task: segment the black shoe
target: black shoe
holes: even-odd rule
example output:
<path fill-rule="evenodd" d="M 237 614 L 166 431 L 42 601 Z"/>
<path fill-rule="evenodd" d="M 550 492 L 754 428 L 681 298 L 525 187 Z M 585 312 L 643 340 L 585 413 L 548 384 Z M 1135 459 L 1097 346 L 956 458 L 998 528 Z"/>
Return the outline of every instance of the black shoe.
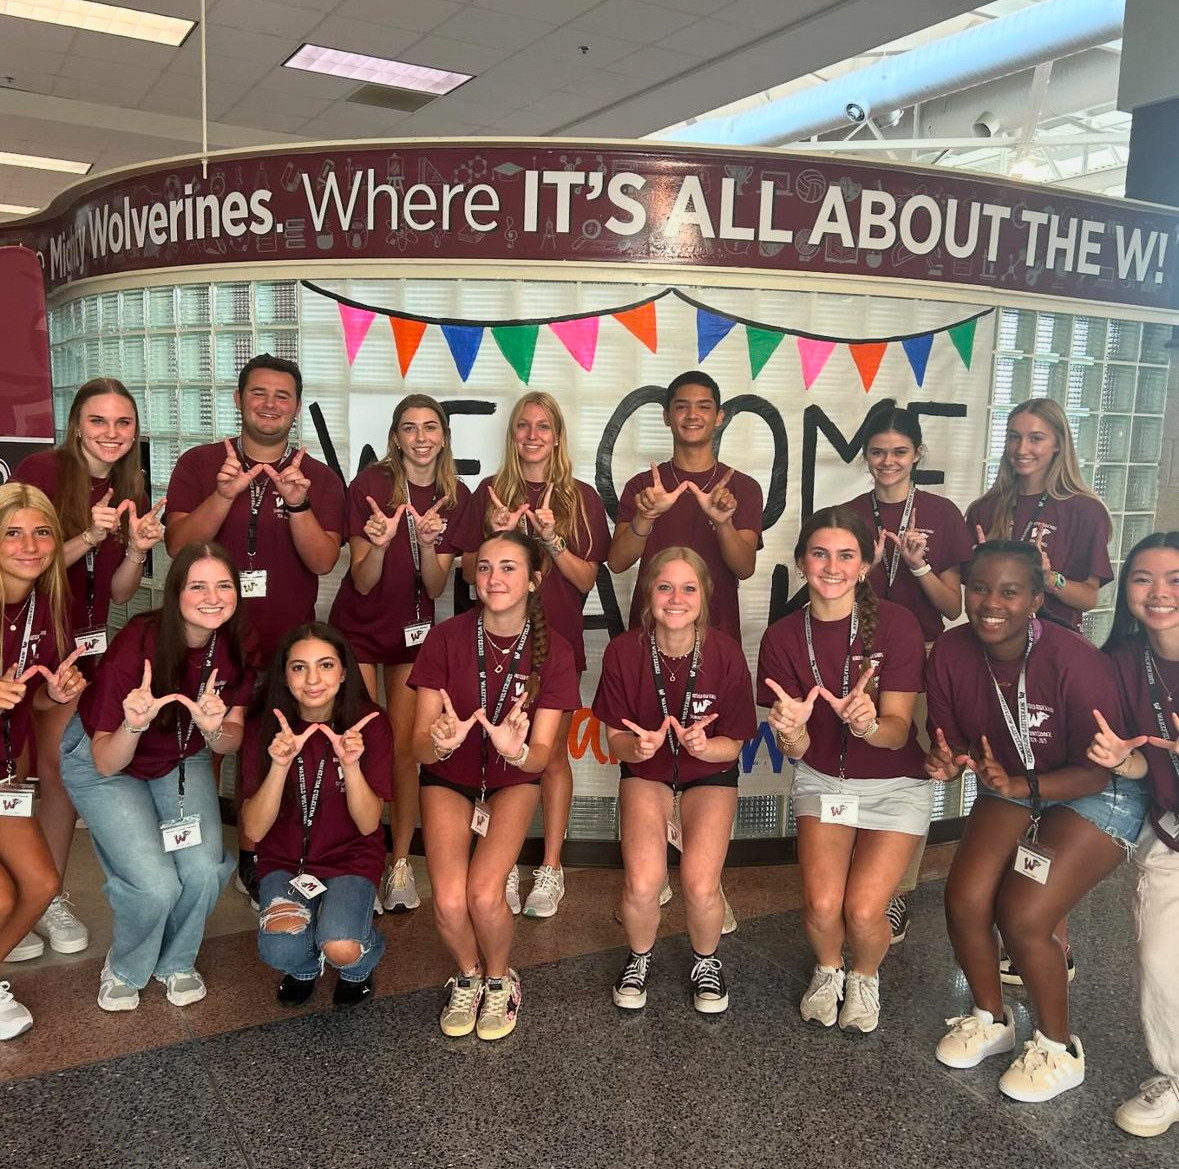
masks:
<path fill-rule="evenodd" d="M 303 1005 L 313 996 L 317 979 L 303 980 L 289 974 L 282 979 L 277 991 L 277 1000 L 281 1005 L 291 1007 Z"/>
<path fill-rule="evenodd" d="M 721 962 L 715 955 L 703 956 L 693 953 L 693 964 L 690 975 L 694 1007 L 698 1012 L 710 1014 L 724 1012 L 729 1004 L 728 995 Z"/>
<path fill-rule="evenodd" d="M 910 922 L 909 912 L 904 898 L 895 895 L 890 901 L 886 909 L 886 916 L 890 925 L 890 946 L 898 944 L 905 939 Z"/>
<path fill-rule="evenodd" d="M 338 978 L 333 996 L 333 1003 L 337 1006 L 354 1006 L 372 997 L 373 989 L 371 975 L 360 982 L 346 980 L 342 977 Z"/>
<path fill-rule="evenodd" d="M 1022 977 L 1014 965 L 1011 958 L 1004 953 L 1000 960 L 1000 979 L 1003 984 L 1020 986 L 1024 985 Z M 1066 947 L 1066 959 L 1067 979 L 1070 983 L 1074 980 L 1076 973 L 1076 967 L 1071 947 Z"/>
<path fill-rule="evenodd" d="M 256 853 L 240 850 L 239 855 L 239 861 L 234 883 L 238 891 L 248 896 L 252 909 L 259 910 L 259 879 L 257 873 Z"/>

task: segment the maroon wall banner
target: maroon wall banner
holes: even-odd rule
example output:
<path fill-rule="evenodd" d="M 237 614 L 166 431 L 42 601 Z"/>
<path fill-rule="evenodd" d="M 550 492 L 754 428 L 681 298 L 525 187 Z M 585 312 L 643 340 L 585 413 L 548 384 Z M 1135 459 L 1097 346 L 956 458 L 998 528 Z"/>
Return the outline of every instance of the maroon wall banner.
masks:
<path fill-rule="evenodd" d="M 15 439 L 52 440 L 54 434 L 47 318 L 41 268 L 34 253 L 23 248 L 0 246 L 0 442 Z M 0 482 L 27 451 L 21 444 L 0 447 Z"/>
<path fill-rule="evenodd" d="M 198 161 L 87 181 L 64 195 L 38 221 L 0 232 L 0 243 L 23 243 L 38 253 L 50 291 L 86 277 L 214 263 L 367 259 L 463 261 L 572 261 L 679 265 L 931 281 L 1161 309 L 1175 305 L 1179 211 L 990 179 L 983 176 L 757 151 L 723 151 L 677 146 L 468 142 L 344 144 L 331 148 L 221 154 L 211 158 L 205 181 Z"/>

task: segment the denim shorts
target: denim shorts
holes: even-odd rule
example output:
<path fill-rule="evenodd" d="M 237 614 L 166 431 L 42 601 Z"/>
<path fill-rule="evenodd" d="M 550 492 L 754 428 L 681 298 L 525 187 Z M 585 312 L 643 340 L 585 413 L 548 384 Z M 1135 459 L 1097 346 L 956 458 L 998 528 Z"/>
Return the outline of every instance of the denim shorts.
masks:
<path fill-rule="evenodd" d="M 1128 850 L 1133 848 L 1141 831 L 1149 804 L 1149 797 L 1143 782 L 1116 777 L 1102 792 L 1083 796 L 1070 800 L 1043 800 L 1044 810 L 1058 806 L 1068 807 Z M 980 789 L 980 795 L 1004 800 L 1030 809 L 1031 799 L 1001 796 L 994 792 Z"/>

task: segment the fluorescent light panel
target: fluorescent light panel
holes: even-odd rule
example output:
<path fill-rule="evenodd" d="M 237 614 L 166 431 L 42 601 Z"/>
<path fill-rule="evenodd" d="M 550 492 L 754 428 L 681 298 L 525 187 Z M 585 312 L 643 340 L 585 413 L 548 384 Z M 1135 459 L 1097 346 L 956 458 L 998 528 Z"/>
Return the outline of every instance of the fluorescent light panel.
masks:
<path fill-rule="evenodd" d="M 86 31 L 121 36 L 173 47 L 180 45 L 195 25 L 195 21 L 85 0 L 0 0 L 0 15 L 4 15 L 81 29 Z"/>
<path fill-rule="evenodd" d="M 7 152 L 0 152 L 0 166 L 9 166 L 85 175 L 91 170 L 93 163 Z"/>
<path fill-rule="evenodd" d="M 283 64 L 288 67 L 365 82 L 438 95 L 447 94 L 471 79 L 473 75 L 436 69 L 419 65 L 344 51 L 305 43 Z"/>
<path fill-rule="evenodd" d="M 37 207 L 23 206 L 0 203 L 0 214 L 27 215 L 39 210 Z"/>

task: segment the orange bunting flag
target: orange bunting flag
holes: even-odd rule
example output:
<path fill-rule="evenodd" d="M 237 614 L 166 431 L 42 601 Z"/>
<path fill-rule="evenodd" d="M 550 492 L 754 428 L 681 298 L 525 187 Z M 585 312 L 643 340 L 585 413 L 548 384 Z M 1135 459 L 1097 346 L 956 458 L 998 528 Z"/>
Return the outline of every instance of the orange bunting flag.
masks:
<path fill-rule="evenodd" d="M 636 337 L 653 353 L 657 352 L 657 325 L 655 302 L 649 302 L 635 308 L 613 314 L 614 318 Z"/>
<path fill-rule="evenodd" d="M 870 391 L 887 347 L 887 342 L 867 342 L 858 344 L 849 344 L 849 349 L 858 369 L 863 387 L 866 393 Z"/>
<path fill-rule="evenodd" d="M 425 322 L 393 316 L 389 318 L 395 340 L 401 374 L 404 379 L 419 346 L 427 326 Z"/>

